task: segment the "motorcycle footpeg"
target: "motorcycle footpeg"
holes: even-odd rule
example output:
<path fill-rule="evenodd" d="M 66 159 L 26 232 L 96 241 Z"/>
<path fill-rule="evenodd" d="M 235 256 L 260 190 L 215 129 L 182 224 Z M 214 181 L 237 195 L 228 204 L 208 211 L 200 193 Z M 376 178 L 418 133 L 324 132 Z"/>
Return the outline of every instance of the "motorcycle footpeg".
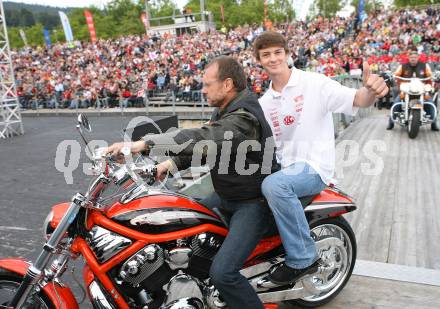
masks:
<path fill-rule="evenodd" d="M 257 288 L 260 289 L 271 289 L 276 288 L 281 286 L 270 281 L 270 280 L 267 274 L 266 276 L 260 279 L 257 283 Z"/>

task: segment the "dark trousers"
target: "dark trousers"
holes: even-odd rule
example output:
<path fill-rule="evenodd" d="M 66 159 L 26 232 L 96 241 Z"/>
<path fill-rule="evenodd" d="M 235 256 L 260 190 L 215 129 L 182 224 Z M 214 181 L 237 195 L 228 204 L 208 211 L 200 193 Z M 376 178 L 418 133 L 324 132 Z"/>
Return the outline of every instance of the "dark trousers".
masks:
<path fill-rule="evenodd" d="M 259 201 L 255 200 L 249 201 L 228 201 L 221 198 L 214 193 L 203 201 L 204 205 L 211 209 L 216 208 L 223 214 L 229 224 L 229 232 L 224 241 L 211 266 L 210 273 L 211 280 L 230 309 L 262 309 L 265 308 L 246 278 L 239 273 L 245 262 L 269 227 L 270 223 L 270 210 L 263 200 Z"/>

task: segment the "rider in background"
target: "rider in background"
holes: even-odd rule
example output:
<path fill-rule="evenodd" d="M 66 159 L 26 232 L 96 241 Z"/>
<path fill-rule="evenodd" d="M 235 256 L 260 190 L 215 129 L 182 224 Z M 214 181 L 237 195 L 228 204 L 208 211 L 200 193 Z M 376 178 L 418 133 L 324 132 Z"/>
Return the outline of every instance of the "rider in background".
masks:
<path fill-rule="evenodd" d="M 423 78 L 427 78 L 432 76 L 432 72 L 428 64 L 421 61 L 417 49 L 413 48 L 410 52 L 407 63 L 400 65 L 396 71 L 395 70 L 394 76 L 397 76 L 405 78 L 410 78 L 415 77 L 423 79 Z M 396 79 L 398 91 L 394 101 L 396 103 L 400 102 L 400 91 L 399 91 L 402 80 Z M 425 106 L 426 110 L 425 111 L 430 114 L 431 118 L 435 119 L 434 110 L 429 106 Z M 387 130 L 393 129 L 394 123 L 390 115 L 388 123 Z M 439 131 L 439 129 L 436 121 L 433 121 L 430 128 L 434 131 Z M 402 112 L 401 105 L 395 107 L 395 112 Z M 425 83 L 431 83 L 431 81 L 425 81 Z"/>

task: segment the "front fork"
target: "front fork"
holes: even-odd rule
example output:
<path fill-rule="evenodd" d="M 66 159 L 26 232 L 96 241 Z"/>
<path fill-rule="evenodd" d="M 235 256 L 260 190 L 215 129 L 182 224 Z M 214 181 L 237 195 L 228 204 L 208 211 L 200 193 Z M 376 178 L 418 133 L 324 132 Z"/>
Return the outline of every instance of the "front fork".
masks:
<path fill-rule="evenodd" d="M 395 117 L 395 108 L 396 110 L 397 106 L 401 106 L 402 112 L 403 110 L 403 105 L 406 103 L 404 102 L 399 102 L 395 103 L 391 106 L 390 111 L 390 116 L 392 121 L 395 122 L 399 119 L 399 115 L 398 117 Z M 406 110 L 405 112 L 405 118 L 406 116 Z"/>
<path fill-rule="evenodd" d="M 28 269 L 19 288 L 7 308 L 13 308 L 20 309 L 23 305 L 35 285 L 41 281 L 43 271 L 46 267 L 48 262 L 56 250 L 56 248 L 67 231 L 69 227 L 76 217 L 79 211 L 84 205 L 86 199 L 82 194 L 78 193 L 72 198 L 72 203 L 49 239 L 45 244 L 42 251 L 35 262 Z"/>

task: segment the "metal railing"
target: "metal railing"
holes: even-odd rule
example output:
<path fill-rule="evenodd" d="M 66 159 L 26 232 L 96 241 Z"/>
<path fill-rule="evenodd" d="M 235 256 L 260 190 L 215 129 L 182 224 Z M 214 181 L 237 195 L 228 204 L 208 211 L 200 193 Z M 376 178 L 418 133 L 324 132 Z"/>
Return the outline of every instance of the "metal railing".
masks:
<path fill-rule="evenodd" d="M 333 116 L 334 123 L 335 137 L 338 137 L 341 133 L 346 128 L 356 119 L 365 118 L 369 116 L 372 110 L 372 107 L 365 108 L 359 109 L 359 110 L 355 117 L 339 113 L 334 113 Z M 362 76 L 338 76 L 333 78 L 335 80 L 339 82 L 343 85 L 352 88 L 358 89 L 362 87 Z"/>
<path fill-rule="evenodd" d="M 159 112 L 151 108 L 155 103 L 164 107 L 166 101 L 168 109 L 160 109 L 162 114 L 175 115 L 181 114 L 178 117 L 183 120 L 191 120 L 200 121 L 202 124 L 210 118 L 210 110 L 205 98 L 202 94 L 199 97 L 200 101 L 196 102 L 190 102 L 184 103 L 177 100 L 175 92 L 170 89 L 168 91 L 160 94 L 166 94 L 166 99 L 163 101 L 151 101 L 146 91 L 144 94 L 142 100 L 142 105 L 134 112 L 139 113 L 142 107 L 146 116 L 153 112 L 155 113 Z M 335 132 L 335 136 L 337 136 L 356 119 L 368 117 L 371 112 L 372 108 L 368 108 L 360 109 L 356 116 L 352 117 L 344 114 L 333 114 Z M 348 87 L 359 89 L 362 85 L 362 80 L 360 76 L 340 75 L 342 76 L 333 77 L 333 79 Z M 96 112 L 100 116 L 108 105 L 103 98 L 97 98 L 93 112 Z M 132 107 L 126 107 L 123 99 L 119 99 L 119 109 L 114 110 L 114 112 L 121 113 L 121 115 L 131 112 Z M 188 109 L 189 112 L 185 114 L 185 112 L 181 113 L 182 109 L 178 109 L 179 107 L 191 105 L 191 104 L 196 105 L 197 103 L 198 109 Z M 80 102 L 74 106 L 75 113 L 81 113 Z M 56 102 L 55 107 L 55 112 L 57 115 L 60 113 L 59 102 Z M 39 115 L 39 108 L 37 108 L 37 115 Z"/>

